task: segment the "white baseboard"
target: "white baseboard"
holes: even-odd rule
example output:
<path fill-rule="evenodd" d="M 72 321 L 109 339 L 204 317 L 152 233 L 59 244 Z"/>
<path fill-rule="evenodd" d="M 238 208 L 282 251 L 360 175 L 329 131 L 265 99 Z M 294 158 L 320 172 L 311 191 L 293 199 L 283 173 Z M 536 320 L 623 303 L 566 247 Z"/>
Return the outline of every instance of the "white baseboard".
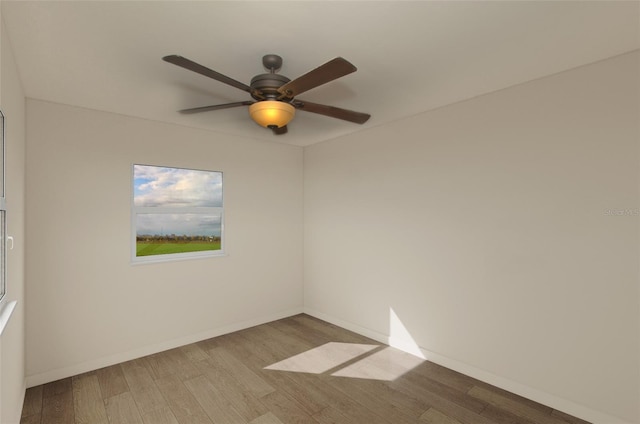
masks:
<path fill-rule="evenodd" d="M 27 376 L 26 383 L 28 387 L 32 387 L 116 364 L 178 347 L 241 330 L 273 321 L 302 313 L 304 308 L 300 307 L 263 316 L 198 333 L 121 353 L 104 357 L 63 368 Z"/>
<path fill-rule="evenodd" d="M 595 424 L 635 424 L 584 406 L 496 375 L 473 366 L 427 350 L 421 347 L 418 353 L 408 345 L 400 343 L 396 340 L 391 340 L 390 336 L 328 315 L 318 311 L 305 307 L 304 313 L 380 342 L 386 344 L 428 360 L 442 366 L 500 388 L 560 411 Z"/>

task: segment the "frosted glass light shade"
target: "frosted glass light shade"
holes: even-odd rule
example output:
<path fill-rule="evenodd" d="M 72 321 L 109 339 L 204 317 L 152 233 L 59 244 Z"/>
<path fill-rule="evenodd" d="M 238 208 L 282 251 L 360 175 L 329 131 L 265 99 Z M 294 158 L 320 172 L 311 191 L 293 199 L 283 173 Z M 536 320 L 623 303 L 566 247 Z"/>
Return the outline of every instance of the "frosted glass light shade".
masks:
<path fill-rule="evenodd" d="M 291 104 L 279 101 L 269 100 L 265 100 L 254 103 L 250 105 L 249 110 L 250 116 L 255 122 L 264 127 L 271 128 L 277 127 L 278 128 L 285 126 L 292 120 L 295 115 L 295 109 Z"/>

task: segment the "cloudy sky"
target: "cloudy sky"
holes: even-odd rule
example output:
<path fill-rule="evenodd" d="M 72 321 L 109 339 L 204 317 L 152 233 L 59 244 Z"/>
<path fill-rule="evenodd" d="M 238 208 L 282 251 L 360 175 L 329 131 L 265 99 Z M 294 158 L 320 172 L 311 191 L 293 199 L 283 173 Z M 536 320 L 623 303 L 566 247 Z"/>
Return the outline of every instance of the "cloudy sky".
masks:
<path fill-rule="evenodd" d="M 171 168 L 142 165 L 134 165 L 134 203 L 135 207 L 173 208 L 161 210 L 168 213 L 154 213 L 155 211 L 148 213 L 138 213 L 136 219 L 137 234 L 220 235 L 221 231 L 221 215 L 216 211 L 206 211 L 202 214 L 186 213 L 191 211 L 186 210 L 182 214 L 180 209 L 195 207 L 222 207 L 222 173 L 218 172 Z"/>
<path fill-rule="evenodd" d="M 134 205 L 140 207 L 222 207 L 222 173 L 218 172 L 140 165 L 134 165 Z"/>

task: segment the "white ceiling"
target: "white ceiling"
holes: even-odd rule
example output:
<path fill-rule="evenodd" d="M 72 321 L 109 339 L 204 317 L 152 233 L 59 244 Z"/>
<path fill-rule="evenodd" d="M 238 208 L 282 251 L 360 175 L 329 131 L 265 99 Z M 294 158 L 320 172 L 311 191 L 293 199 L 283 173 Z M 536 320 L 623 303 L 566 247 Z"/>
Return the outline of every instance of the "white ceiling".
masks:
<path fill-rule="evenodd" d="M 448 104 L 640 48 L 640 2 L 586 1 L 424 1 L 420 2 L 386 1 L 365 2 L 321 1 L 250 2 L 244 1 L 1 1 L 2 13 L 27 97 L 217 131 L 216 132 L 304 146 L 410 116 Z M 339 55 L 356 65 L 359 71 L 300 95 L 305 100 L 369 113 L 373 116 L 364 126 L 299 111 L 286 134 L 278 136 L 252 122 L 245 107 L 186 115 L 176 113 L 179 109 L 251 99 L 245 92 L 160 60 L 165 55 L 178 54 L 247 84 L 255 74 L 263 73 L 261 57 L 272 52 L 285 58 L 281 73 L 292 79 Z"/>

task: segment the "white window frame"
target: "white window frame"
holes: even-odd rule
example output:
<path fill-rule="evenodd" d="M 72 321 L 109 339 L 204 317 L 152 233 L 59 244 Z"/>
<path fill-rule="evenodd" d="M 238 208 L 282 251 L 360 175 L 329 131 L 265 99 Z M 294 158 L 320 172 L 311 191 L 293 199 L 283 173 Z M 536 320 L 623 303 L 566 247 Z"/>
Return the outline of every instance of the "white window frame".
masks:
<path fill-rule="evenodd" d="M 8 237 L 7 232 L 6 188 L 6 179 L 5 140 L 5 117 L 0 109 L 0 158 L 2 167 L 0 175 L 1 180 L 0 185 L 0 215 L 4 215 L 4 219 L 0 219 L 0 305 L 0 309 L 6 301 L 7 283 L 7 253 L 9 241 L 13 242 L 12 238 Z"/>
<path fill-rule="evenodd" d="M 137 163 L 131 165 L 131 236 L 131 260 L 132 264 L 140 264 L 166 262 L 172 261 L 226 256 L 224 248 L 225 238 L 224 211 L 224 175 L 222 171 L 216 171 L 160 165 L 152 165 Z M 223 181 L 222 196 L 222 207 L 141 207 L 135 205 L 135 165 L 175 169 L 182 169 L 196 171 L 220 173 Z M 206 215 L 219 214 L 221 220 L 220 249 L 214 250 L 141 256 L 137 256 L 137 214 L 173 214 L 184 215 L 195 214 Z"/>

